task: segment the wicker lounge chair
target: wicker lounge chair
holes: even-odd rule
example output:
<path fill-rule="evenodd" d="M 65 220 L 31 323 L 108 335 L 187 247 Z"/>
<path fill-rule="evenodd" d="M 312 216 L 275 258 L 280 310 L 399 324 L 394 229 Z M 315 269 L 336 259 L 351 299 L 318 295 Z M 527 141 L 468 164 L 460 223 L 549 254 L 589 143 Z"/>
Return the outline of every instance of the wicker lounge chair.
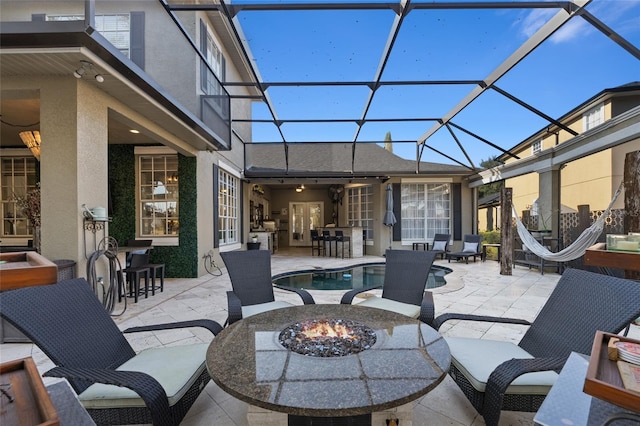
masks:
<path fill-rule="evenodd" d="M 436 255 L 440 255 L 440 258 L 443 260 L 449 251 L 450 234 L 435 234 L 434 237 L 432 246 L 431 251 L 435 251 Z"/>
<path fill-rule="evenodd" d="M 596 330 L 618 333 L 640 315 L 640 286 L 637 282 L 575 269 L 568 269 L 563 274 L 549 298 L 533 322 L 518 319 L 449 313 L 438 316 L 434 322 L 434 328 L 439 329 L 444 322 L 451 319 L 530 325 L 519 344 L 481 339 L 445 337 L 451 351 L 452 359 L 450 374 L 489 426 L 498 425 L 501 410 L 536 412 L 571 352 L 590 354 Z"/>
<path fill-rule="evenodd" d="M 436 255 L 434 251 L 387 250 L 384 282 L 382 288 L 382 297 L 371 297 L 358 304 L 393 311 L 418 319 L 430 325 L 434 317 L 434 306 L 432 292 L 425 291 L 428 275 Z M 359 293 L 373 289 L 370 287 L 351 290 L 344 294 L 341 300 L 341 304 L 351 304 L 354 297 Z"/>
<path fill-rule="evenodd" d="M 208 343 L 146 349 L 137 355 L 93 292 L 85 279 L 79 278 L 44 286 L 36 286 L 0 293 L 0 315 L 31 339 L 57 366 L 43 375 L 67 379 L 78 395 L 79 399 L 97 424 L 128 424 L 151 423 L 155 425 L 178 425 L 210 378 L 206 368 L 205 359 Z M 205 327 L 215 335 L 223 328 L 213 320 L 200 320 L 129 328 L 124 333 L 191 327 Z"/>
<path fill-rule="evenodd" d="M 304 304 L 315 304 L 314 300 L 310 293 L 304 290 L 273 285 L 271 271 L 271 256 L 269 250 L 253 250 L 251 251 L 242 251 L 222 252 L 221 256 L 229 274 L 233 290 L 227 292 L 228 308 L 228 325 L 245 317 L 270 310 L 291 306 L 289 302 L 275 300 L 273 287 L 297 293 L 301 298 Z"/>
<path fill-rule="evenodd" d="M 474 263 L 476 261 L 476 257 L 480 257 L 482 260 L 482 236 L 474 234 L 466 234 L 463 239 L 463 246 L 462 251 L 458 252 L 447 253 L 446 256 L 450 264 L 452 258 L 453 259 L 457 260 L 464 259 L 467 264 L 470 258 L 469 257 L 473 256 Z"/>

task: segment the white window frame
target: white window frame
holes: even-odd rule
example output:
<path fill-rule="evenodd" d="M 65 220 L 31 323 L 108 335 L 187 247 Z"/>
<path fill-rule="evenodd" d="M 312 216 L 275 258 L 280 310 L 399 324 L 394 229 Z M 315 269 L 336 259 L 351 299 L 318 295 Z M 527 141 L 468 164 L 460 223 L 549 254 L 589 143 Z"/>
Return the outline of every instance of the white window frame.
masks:
<path fill-rule="evenodd" d="M 98 32 L 124 55 L 128 58 L 130 57 L 130 42 L 131 20 L 129 13 L 116 13 L 112 14 L 95 14 L 95 25 Z M 84 15 L 46 15 L 46 21 L 75 21 L 84 20 Z M 106 25 L 105 21 L 109 19 L 116 19 L 113 23 Z"/>
<path fill-rule="evenodd" d="M 403 181 L 401 185 L 401 213 L 402 244 L 417 242 L 432 241 L 436 233 L 451 234 L 452 218 L 452 194 L 450 182 L 424 181 L 417 180 L 413 181 Z"/>
<path fill-rule="evenodd" d="M 1 177 L 0 182 L 1 189 L 0 200 L 0 216 L 2 220 L 0 227 L 0 236 L 4 239 L 11 239 L 12 244 L 22 246 L 27 244 L 28 240 L 32 238 L 33 234 L 33 229 L 27 217 L 20 211 L 15 200 L 15 196 L 24 196 L 36 187 L 37 181 L 36 166 L 36 160 L 30 153 L 26 154 L 24 149 L 4 149 L 2 155 L 2 159 L 0 162 L 0 173 Z M 12 220 L 22 222 L 21 225 L 27 225 L 16 227 L 16 230 L 21 229 L 26 231 L 22 233 L 6 233 L 6 228 Z M 18 176 L 15 172 L 18 161 L 23 163 L 23 173 Z M 5 170 L 5 161 L 11 161 L 11 171 Z"/>
<path fill-rule="evenodd" d="M 582 119 L 583 123 L 583 131 L 585 132 L 596 127 L 601 124 L 605 122 L 604 111 L 604 105 L 605 104 L 601 103 L 585 112 Z"/>
<path fill-rule="evenodd" d="M 136 165 L 136 215 L 137 219 L 136 232 L 137 237 L 153 239 L 153 245 L 179 245 L 179 199 L 178 160 L 176 151 L 165 147 L 135 147 Z M 159 220 L 164 222 L 164 231 L 160 233 L 153 233 L 143 232 L 146 228 L 144 221 L 150 221 L 143 213 L 147 203 L 158 204 L 170 204 L 162 213 L 153 213 L 153 221 Z M 143 159 L 152 158 L 153 165 L 151 171 L 143 171 L 141 166 Z M 153 177 L 150 185 L 148 179 L 143 179 L 143 173 L 151 172 Z M 151 197 L 147 193 L 143 194 L 143 189 L 153 187 Z M 162 187 L 166 188 L 164 194 L 152 194 Z M 176 231 L 171 230 L 175 227 Z"/>
<path fill-rule="evenodd" d="M 531 154 L 534 155 L 542 151 L 543 143 L 542 139 L 539 139 L 531 143 Z"/>
<path fill-rule="evenodd" d="M 370 245 L 373 244 L 374 234 L 374 220 L 373 185 L 364 185 L 366 186 L 351 187 L 347 188 L 348 216 L 348 224 L 351 226 L 357 226 L 362 227 L 365 232 L 365 242 Z"/>
<path fill-rule="evenodd" d="M 208 24 L 206 38 L 207 42 L 205 55 L 206 61 L 215 75 L 211 75 L 208 70 L 202 78 L 205 79 L 205 94 L 214 96 L 222 94 L 222 85 L 218 82 L 223 80 L 223 72 L 222 68 L 223 64 L 223 54 L 217 41 L 209 29 Z"/>
<path fill-rule="evenodd" d="M 239 175 L 219 162 L 218 175 L 218 234 L 217 236 L 219 247 L 235 245 L 240 243 L 240 230 L 241 218 L 240 211 L 241 181 Z"/>

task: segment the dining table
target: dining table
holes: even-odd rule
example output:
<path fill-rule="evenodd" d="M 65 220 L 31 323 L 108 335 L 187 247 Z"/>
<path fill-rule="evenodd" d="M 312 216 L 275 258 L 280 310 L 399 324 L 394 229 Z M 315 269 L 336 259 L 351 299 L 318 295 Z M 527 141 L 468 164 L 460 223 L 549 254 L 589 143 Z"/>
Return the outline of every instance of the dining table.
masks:
<path fill-rule="evenodd" d="M 415 319 L 388 310 L 344 304 L 314 304 L 276 309 L 247 317 L 227 327 L 213 339 L 207 351 L 206 362 L 209 373 L 216 384 L 228 394 L 253 406 L 272 412 L 283 413 L 282 424 L 309 424 L 309 418 L 357 419 L 357 424 L 371 424 L 372 415 L 404 406 L 433 390 L 445 377 L 449 369 L 451 359 L 448 345 L 442 336 L 430 326 Z M 290 330 L 305 324 L 323 321 L 362 325 L 376 341 L 356 353 L 348 353 L 335 356 L 319 356 L 299 353 L 284 344 Z"/>

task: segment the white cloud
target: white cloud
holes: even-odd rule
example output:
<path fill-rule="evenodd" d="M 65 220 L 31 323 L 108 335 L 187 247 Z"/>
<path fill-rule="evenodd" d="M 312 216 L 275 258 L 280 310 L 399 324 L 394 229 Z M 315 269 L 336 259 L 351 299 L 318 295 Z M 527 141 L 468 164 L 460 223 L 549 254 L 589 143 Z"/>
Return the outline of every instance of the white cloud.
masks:
<path fill-rule="evenodd" d="M 535 9 L 529 13 L 522 21 L 521 24 L 520 33 L 524 35 L 527 38 L 531 37 L 534 33 L 538 30 L 553 16 L 558 12 L 552 9 Z"/>
<path fill-rule="evenodd" d="M 578 37 L 583 37 L 592 31 L 593 27 L 583 20 L 574 18 L 568 22 L 557 31 L 553 35 L 549 40 L 551 42 L 557 44 L 570 41 Z"/>

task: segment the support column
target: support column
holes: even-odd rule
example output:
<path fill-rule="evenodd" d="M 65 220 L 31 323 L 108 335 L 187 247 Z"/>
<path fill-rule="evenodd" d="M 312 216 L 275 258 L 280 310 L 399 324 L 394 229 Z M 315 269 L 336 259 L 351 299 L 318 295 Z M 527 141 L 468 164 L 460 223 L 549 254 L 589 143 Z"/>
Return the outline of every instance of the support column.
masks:
<path fill-rule="evenodd" d="M 561 203 L 560 200 L 560 166 L 553 166 L 552 168 L 544 169 L 538 171 L 539 175 L 538 219 L 538 230 L 552 230 L 552 238 L 558 238 L 559 234 L 559 224 Z"/>
<path fill-rule="evenodd" d="M 70 76 L 46 80 L 41 87 L 41 111 L 40 126 L 42 138 L 41 169 L 42 203 L 42 251 L 44 256 L 51 259 L 77 259 L 77 276 L 86 276 L 83 217 L 81 211 L 82 204 L 92 207 L 101 206 L 106 208 L 108 204 L 108 159 L 107 155 L 108 119 L 106 95 L 88 83 Z M 87 248 L 88 255 L 93 251 L 93 239 Z"/>
<path fill-rule="evenodd" d="M 514 240 L 512 221 L 512 194 L 513 190 L 510 188 L 502 187 L 500 194 L 501 216 L 501 236 L 500 259 L 500 275 L 512 275 L 513 257 L 513 238 Z"/>

